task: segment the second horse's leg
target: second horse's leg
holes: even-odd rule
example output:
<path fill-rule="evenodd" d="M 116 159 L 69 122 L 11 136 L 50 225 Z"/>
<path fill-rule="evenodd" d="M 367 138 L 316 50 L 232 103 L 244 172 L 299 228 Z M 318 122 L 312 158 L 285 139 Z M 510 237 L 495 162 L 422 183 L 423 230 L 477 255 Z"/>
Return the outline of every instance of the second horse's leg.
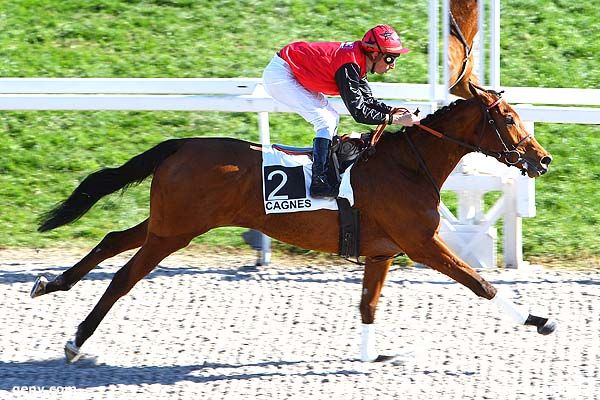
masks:
<path fill-rule="evenodd" d="M 38 276 L 30 293 L 31 297 L 35 297 L 54 292 L 68 290 L 100 263 L 105 260 L 128 250 L 140 247 L 144 243 L 147 233 L 148 219 L 133 227 L 123 231 L 113 232 L 108 233 L 99 244 L 95 247 L 83 258 L 76 264 L 60 275 L 49 281 L 43 276 Z"/>
<path fill-rule="evenodd" d="M 115 274 L 107 289 L 95 307 L 77 329 L 74 341 L 69 341 L 65 346 L 65 353 L 68 361 L 72 362 L 77 360 L 80 356 L 79 349 L 83 344 L 94 332 L 102 320 L 118 299 L 128 293 L 136 283 L 153 270 L 159 262 L 172 253 L 186 246 L 193 237 L 174 237 L 166 238 L 158 237 L 150 233 L 146 241 L 139 251 Z"/>
<path fill-rule="evenodd" d="M 382 356 L 377 352 L 376 347 L 375 329 L 374 325 L 376 309 L 386 277 L 393 259 L 389 258 L 380 259 L 374 258 L 367 258 L 364 272 L 360 307 L 360 311 L 362 323 L 360 356 L 361 360 L 366 362 L 385 361 L 394 357 L 388 356 Z"/>

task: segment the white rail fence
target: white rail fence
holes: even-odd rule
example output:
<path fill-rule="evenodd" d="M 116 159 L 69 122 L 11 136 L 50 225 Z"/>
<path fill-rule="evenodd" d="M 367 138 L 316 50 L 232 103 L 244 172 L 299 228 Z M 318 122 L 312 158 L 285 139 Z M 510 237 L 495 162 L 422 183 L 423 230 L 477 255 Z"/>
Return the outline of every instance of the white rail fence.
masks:
<path fill-rule="evenodd" d="M 0 78 L 0 110 L 146 110 L 256 112 L 285 112 L 289 110 L 275 102 L 263 91 L 260 78 L 42 78 Z M 600 119 L 594 106 L 600 105 L 600 90 L 591 89 L 512 87 L 499 87 L 507 92 L 503 95 L 511 104 L 517 104 L 516 109 L 524 120 L 542 122 L 598 124 Z M 403 105 L 414 108 L 419 107 L 426 114 L 436 109 L 438 102 L 430 100 L 431 84 L 385 83 L 371 83 L 375 96 L 391 100 L 392 105 Z M 330 99 L 340 113 L 348 114 L 339 98 Z M 440 91 L 444 91 L 444 85 L 438 85 Z"/>
<path fill-rule="evenodd" d="M 264 91 L 260 79 L 244 78 L 219 79 L 185 78 L 0 78 L 0 110 L 109 110 L 255 112 L 259 114 L 258 127 L 263 144 L 270 142 L 268 113 L 290 111 L 272 100 Z M 502 217 L 504 221 L 504 265 L 516 267 L 523 266 L 521 218 L 535 216 L 535 190 L 533 180 L 521 176 L 516 169 L 510 169 L 488 157 L 472 154 L 464 158 L 442 189 L 456 192 L 458 196 L 458 214 L 454 215 L 442 203 L 442 236 L 458 254 L 476 268 L 497 265 L 495 223 Z M 534 122 L 546 122 L 600 124 L 600 109 L 591 106 L 600 106 L 600 90 L 579 89 L 505 88 L 506 98 L 513 103 L 526 102 L 544 105 L 520 104 L 515 107 L 524 120 L 530 121 L 531 130 Z M 439 103 L 430 100 L 431 84 L 392 84 L 372 83 L 374 96 L 385 99 L 387 104 L 414 109 L 418 107 L 426 114 L 434 111 Z M 492 190 L 503 194 L 486 213 L 483 206 L 483 196 Z M 267 264 L 271 256 L 266 237 L 259 261 Z M 348 114 L 340 98 L 331 98 L 332 103 L 341 114 Z M 564 106 L 570 103 L 578 106 Z"/>

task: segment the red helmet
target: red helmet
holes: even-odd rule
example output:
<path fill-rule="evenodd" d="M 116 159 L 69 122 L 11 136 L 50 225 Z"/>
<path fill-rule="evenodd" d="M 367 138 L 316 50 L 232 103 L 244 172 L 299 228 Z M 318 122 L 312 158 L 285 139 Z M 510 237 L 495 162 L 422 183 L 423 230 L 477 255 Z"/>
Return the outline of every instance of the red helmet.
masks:
<path fill-rule="evenodd" d="M 389 54 L 404 54 L 410 51 L 408 48 L 403 47 L 400 37 L 394 29 L 388 25 L 378 25 L 366 32 L 361 42 L 362 48 L 368 52 L 379 52 Z"/>

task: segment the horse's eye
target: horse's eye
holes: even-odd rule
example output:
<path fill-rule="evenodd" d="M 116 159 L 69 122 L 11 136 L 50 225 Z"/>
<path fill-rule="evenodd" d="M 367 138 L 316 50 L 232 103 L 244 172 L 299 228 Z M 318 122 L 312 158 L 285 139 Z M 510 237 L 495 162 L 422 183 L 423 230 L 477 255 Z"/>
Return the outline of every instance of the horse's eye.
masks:
<path fill-rule="evenodd" d="M 515 123 L 512 115 L 507 115 L 506 118 L 506 124 L 509 125 L 514 125 L 514 123 Z"/>

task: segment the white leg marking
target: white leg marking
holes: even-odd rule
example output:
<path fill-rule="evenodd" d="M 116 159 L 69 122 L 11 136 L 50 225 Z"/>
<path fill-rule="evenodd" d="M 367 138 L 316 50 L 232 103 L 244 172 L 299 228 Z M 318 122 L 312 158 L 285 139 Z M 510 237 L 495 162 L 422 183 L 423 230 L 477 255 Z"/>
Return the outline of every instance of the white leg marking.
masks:
<path fill-rule="evenodd" d="M 523 308 L 518 306 L 498 291 L 495 296 L 492 300 L 498 307 L 498 308 L 512 319 L 515 323 L 520 324 L 524 324 L 529 314 L 528 311 Z"/>
<path fill-rule="evenodd" d="M 361 353 L 360 357 L 362 361 L 367 362 L 371 362 L 375 361 L 378 357 L 378 353 L 376 349 L 375 330 L 375 326 L 372 324 L 362 324 L 361 345 L 360 351 Z"/>

